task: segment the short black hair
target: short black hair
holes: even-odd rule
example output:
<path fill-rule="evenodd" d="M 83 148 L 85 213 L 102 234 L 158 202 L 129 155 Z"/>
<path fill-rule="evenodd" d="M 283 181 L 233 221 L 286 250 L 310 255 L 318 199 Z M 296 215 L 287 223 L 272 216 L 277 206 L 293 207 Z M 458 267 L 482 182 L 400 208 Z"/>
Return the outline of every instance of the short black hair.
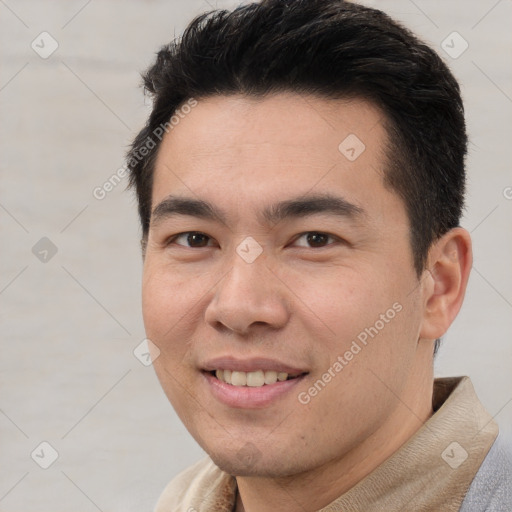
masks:
<path fill-rule="evenodd" d="M 260 2 L 242 5 L 232 11 L 214 10 L 198 16 L 189 24 L 182 36 L 161 48 L 154 63 L 143 75 L 144 90 L 153 98 L 153 107 L 146 125 L 135 138 L 127 155 L 130 183 L 136 190 L 144 240 L 149 231 L 154 166 L 161 139 L 162 127 L 170 128 L 170 118 L 188 101 L 219 95 L 239 94 L 256 97 L 282 92 L 315 95 L 321 98 L 361 98 L 369 101 L 381 109 L 388 138 L 383 183 L 399 195 L 405 204 L 410 224 L 410 240 L 417 277 L 423 272 L 430 245 L 450 229 L 458 226 L 464 205 L 465 174 L 464 163 L 467 147 L 463 105 L 458 83 L 441 58 L 407 29 L 379 10 L 341 0 L 264 0 Z"/>

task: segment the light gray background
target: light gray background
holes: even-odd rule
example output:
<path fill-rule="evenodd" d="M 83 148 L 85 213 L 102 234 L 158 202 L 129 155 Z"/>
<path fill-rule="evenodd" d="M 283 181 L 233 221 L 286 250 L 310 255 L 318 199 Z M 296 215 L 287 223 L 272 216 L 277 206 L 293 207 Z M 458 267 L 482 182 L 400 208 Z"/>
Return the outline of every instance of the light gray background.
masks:
<path fill-rule="evenodd" d="M 122 166 L 124 151 L 148 114 L 139 85 L 139 72 L 149 65 L 157 48 L 179 34 L 193 16 L 216 5 L 214 0 L 172 1 L 72 1 L 0 0 L 0 39 L 1 47 L 0 96 L 1 121 L 0 150 L 1 172 L 0 218 L 1 230 L 0 289 L 1 311 L 0 511 L 149 511 L 170 477 L 203 455 L 169 406 L 150 367 L 145 367 L 132 353 L 144 337 L 140 309 L 141 262 L 135 200 L 122 183 L 100 201 L 91 194 Z M 436 1 L 382 0 L 369 2 L 401 20 L 439 50 L 462 84 L 470 136 L 468 208 L 463 224 L 473 235 L 475 260 L 465 305 L 446 338 L 435 365 L 437 376 L 470 374 L 479 396 L 512 444 L 512 245 L 510 236 L 512 199 L 511 149 L 511 0 Z M 30 46 L 43 30 L 49 32 L 60 46 L 48 59 L 41 59 Z M 49 442 L 60 455 L 45 471 L 30 456 L 43 440 Z M 439 45 L 455 30 L 470 44 L 467 50 L 454 60 Z M 48 237 L 59 251 L 45 263 L 36 258 L 31 249 L 42 237 Z M 218 2 L 218 7 L 233 7 L 235 2 Z M 38 449 L 40 462 L 50 453 Z"/>

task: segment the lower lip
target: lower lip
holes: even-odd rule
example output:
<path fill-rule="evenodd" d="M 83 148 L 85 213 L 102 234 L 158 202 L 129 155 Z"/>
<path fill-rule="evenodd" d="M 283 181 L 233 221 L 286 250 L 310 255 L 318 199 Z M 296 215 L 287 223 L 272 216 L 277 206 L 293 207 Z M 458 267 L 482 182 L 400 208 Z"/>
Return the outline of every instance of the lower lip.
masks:
<path fill-rule="evenodd" d="M 231 407 L 238 408 L 254 408 L 252 409 L 264 408 L 275 402 L 284 395 L 291 392 L 303 379 L 305 375 L 292 379 L 258 387 L 238 386 L 234 386 L 221 381 L 208 372 L 202 372 L 212 393 L 220 402 Z"/>

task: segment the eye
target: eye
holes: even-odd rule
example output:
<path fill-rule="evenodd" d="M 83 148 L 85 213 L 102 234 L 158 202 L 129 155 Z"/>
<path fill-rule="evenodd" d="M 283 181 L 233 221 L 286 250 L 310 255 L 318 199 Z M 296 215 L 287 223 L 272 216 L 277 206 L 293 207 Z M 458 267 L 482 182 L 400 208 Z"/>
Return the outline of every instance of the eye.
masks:
<path fill-rule="evenodd" d="M 192 231 L 178 234 L 172 237 L 167 243 L 170 244 L 174 244 L 188 247 L 193 248 L 199 248 L 209 246 L 209 241 L 213 240 L 209 236 L 201 232 Z"/>
<path fill-rule="evenodd" d="M 294 244 L 303 247 L 313 248 L 324 247 L 332 244 L 333 242 L 340 241 L 339 238 L 329 234 L 321 232 L 312 231 L 301 234 L 296 240 L 295 238 Z M 302 240 L 304 242 L 297 243 Z"/>

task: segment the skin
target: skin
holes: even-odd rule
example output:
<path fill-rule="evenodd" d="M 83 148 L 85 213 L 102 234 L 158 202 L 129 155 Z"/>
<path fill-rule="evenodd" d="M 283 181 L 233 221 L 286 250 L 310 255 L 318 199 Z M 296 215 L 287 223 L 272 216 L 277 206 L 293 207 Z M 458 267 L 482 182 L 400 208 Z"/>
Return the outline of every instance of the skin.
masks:
<path fill-rule="evenodd" d="M 434 340 L 444 334 L 461 307 L 472 259 L 469 233 L 461 228 L 452 229 L 431 247 L 426 270 L 419 278 L 414 270 L 407 215 L 401 198 L 383 184 L 387 135 L 379 109 L 363 100 L 330 100 L 281 92 L 258 100 L 237 95 L 203 98 L 164 138 L 156 162 L 152 202 L 153 211 L 170 195 L 208 201 L 223 212 L 224 221 L 181 215 L 153 217 L 148 235 L 143 277 L 143 312 L 147 335 L 161 351 L 153 364 L 165 393 L 188 430 L 219 467 L 238 478 L 237 511 L 313 511 L 322 508 L 360 481 L 411 437 L 432 414 L 432 356 Z M 261 409 L 232 408 L 215 400 L 199 369 L 204 360 L 228 354 L 239 358 L 272 357 L 309 372 L 296 389 Z M 355 218 L 325 213 L 286 219 L 271 225 L 261 218 L 261 211 L 272 203 L 323 192 L 343 198 L 365 212 Z M 308 404 L 301 404 L 296 395 L 309 389 L 349 348 L 359 333 L 371 326 L 397 302 L 403 308 Z M 367 147 L 355 161 L 349 161 L 337 147 L 350 134 L 355 134 Z M 264 249 L 255 261 L 247 264 L 235 249 L 249 235 Z M 200 247 L 185 236 L 172 237 L 189 230 L 204 233 Z M 318 237 L 312 246 L 305 232 L 325 232 L 333 237 Z"/>

